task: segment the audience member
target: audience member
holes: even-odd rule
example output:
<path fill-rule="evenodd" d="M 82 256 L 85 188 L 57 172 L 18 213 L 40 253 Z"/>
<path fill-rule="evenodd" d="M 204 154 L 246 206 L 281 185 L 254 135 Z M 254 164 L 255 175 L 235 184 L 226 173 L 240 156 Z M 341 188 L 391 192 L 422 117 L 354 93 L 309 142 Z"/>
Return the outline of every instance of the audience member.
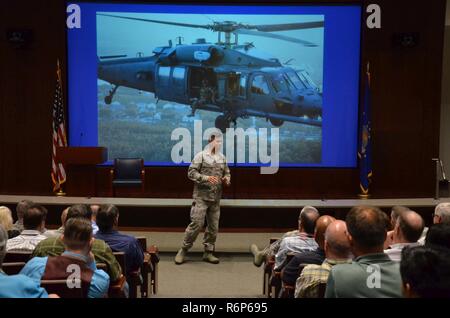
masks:
<path fill-rule="evenodd" d="M 413 211 L 403 211 L 398 217 L 394 228 L 393 235 L 393 241 L 389 248 L 383 251 L 388 255 L 391 260 L 400 262 L 401 258 L 401 252 L 404 247 L 409 246 L 416 246 L 420 244 L 417 241 L 420 237 L 423 231 L 424 225 L 424 221 L 420 215 Z"/>
<path fill-rule="evenodd" d="M 13 220 L 11 211 L 8 207 L 4 206 L 0 206 L 0 223 L 7 232 L 8 234 L 9 239 L 17 236 L 21 233 L 19 231 L 13 228 Z"/>
<path fill-rule="evenodd" d="M 256 244 L 251 244 L 250 250 L 254 256 L 254 265 L 258 267 L 262 265 L 266 260 L 271 258 L 275 256 L 279 249 L 282 240 L 287 237 L 293 237 L 299 235 L 299 230 L 297 229 L 292 231 L 286 232 L 282 237 L 271 244 L 267 246 L 262 250 L 259 250 Z M 300 223 L 300 217 L 304 211 L 314 211 L 319 213 L 317 209 L 311 206 L 305 206 L 301 211 L 298 218 L 298 222 Z"/>
<path fill-rule="evenodd" d="M 333 266 L 329 275 L 325 297 L 330 298 L 378 297 L 402 297 L 402 284 L 399 269 L 399 263 L 391 261 L 389 257 L 383 252 L 383 247 L 387 233 L 386 214 L 376 207 L 364 206 L 358 206 L 351 209 L 346 218 L 347 234 L 353 254 L 356 257 L 351 264 L 341 264 Z"/>
<path fill-rule="evenodd" d="M 17 203 L 16 210 L 17 220 L 14 224 L 14 229 L 15 229 L 20 232 L 22 232 L 24 229 L 23 222 L 23 218 L 25 211 L 34 203 L 31 201 L 27 200 L 23 200 Z"/>
<path fill-rule="evenodd" d="M 295 295 L 296 298 L 318 298 L 324 296 L 319 294 L 319 285 L 327 283 L 328 277 L 332 267 L 335 265 L 340 264 L 351 263 L 351 250 L 350 243 L 347 237 L 347 231 L 346 222 L 339 220 L 332 222 L 326 229 L 324 243 L 324 247 L 326 258 L 321 265 L 309 265 L 305 266 L 296 282 Z"/>
<path fill-rule="evenodd" d="M 23 216 L 23 223 L 24 229 L 21 234 L 13 238 L 8 240 L 7 245 L 7 251 L 33 251 L 39 242 L 47 238 L 41 234 L 45 226 L 45 222 L 47 211 L 43 206 L 36 204 L 31 204 L 25 212 Z"/>
<path fill-rule="evenodd" d="M 69 266 L 77 266 L 76 272 L 82 282 L 78 285 L 75 284 L 74 288 L 81 288 L 84 297 L 91 298 L 101 298 L 107 295 L 109 284 L 109 276 L 102 270 L 97 270 L 92 251 L 93 240 L 91 221 L 83 218 L 71 218 L 66 222 L 62 239 L 66 250 L 59 256 L 41 257 L 35 257 L 30 260 L 21 271 L 21 274 L 28 276 L 38 282 L 42 280 L 68 280 L 74 271 L 69 270 Z"/>
<path fill-rule="evenodd" d="M 314 234 L 316 222 L 320 215 L 316 209 L 307 209 L 300 214 L 299 227 L 299 231 L 298 235 L 286 237 L 281 241 L 279 250 L 275 256 L 275 269 L 281 268 L 284 264 L 286 257 L 288 253 L 299 253 L 305 251 L 311 251 L 316 250 L 318 246 L 313 236 Z"/>
<path fill-rule="evenodd" d="M 142 249 L 139 243 L 135 237 L 118 232 L 117 229 L 119 217 L 119 211 L 117 207 L 113 205 L 101 205 L 97 215 L 97 223 L 99 227 L 99 231 L 95 236 L 95 238 L 103 240 L 110 246 L 113 251 L 118 252 L 124 252 L 125 254 L 126 268 L 127 274 L 131 272 L 136 271 L 142 266 L 144 257 Z"/>
<path fill-rule="evenodd" d="M 100 205 L 94 204 L 89 206 L 92 212 L 91 221 L 94 235 L 98 233 L 99 228 L 96 223 L 96 218 L 98 211 L 100 207 Z"/>
<path fill-rule="evenodd" d="M 400 265 L 400 271 L 403 283 L 403 288 L 404 296 L 410 298 L 414 298 L 418 297 L 423 298 L 450 298 L 450 253 L 448 249 L 440 248 L 433 248 L 419 246 L 415 247 L 404 248 L 402 252 L 402 259 Z"/>
<path fill-rule="evenodd" d="M 294 285 L 299 275 L 300 264 L 322 264 L 325 258 L 324 246 L 325 234 L 327 227 L 336 219 L 332 217 L 327 215 L 325 215 L 318 218 L 316 224 L 314 235 L 314 239 L 318 245 L 317 249 L 310 251 L 306 251 L 296 254 L 284 268 L 282 278 L 283 282 L 288 285 Z"/>
<path fill-rule="evenodd" d="M 427 234 L 425 242 L 425 246 L 431 248 L 446 248 L 450 250 L 450 224 L 449 224 L 439 223 L 441 224 L 436 224 L 430 227 L 430 228 Z"/>
<path fill-rule="evenodd" d="M 389 246 L 393 244 L 393 239 L 394 229 L 397 222 L 397 220 L 401 213 L 405 211 L 409 211 L 409 208 L 408 208 L 404 206 L 393 206 L 391 210 L 390 217 L 390 225 L 388 230 L 386 239 L 384 245 L 385 250 L 386 249 L 390 247 Z"/>
<path fill-rule="evenodd" d="M 49 237 L 60 237 L 64 232 L 64 225 L 67 218 L 67 214 L 70 207 L 66 207 L 61 214 L 61 226 L 56 230 L 48 230 L 43 233 L 44 236 Z"/>

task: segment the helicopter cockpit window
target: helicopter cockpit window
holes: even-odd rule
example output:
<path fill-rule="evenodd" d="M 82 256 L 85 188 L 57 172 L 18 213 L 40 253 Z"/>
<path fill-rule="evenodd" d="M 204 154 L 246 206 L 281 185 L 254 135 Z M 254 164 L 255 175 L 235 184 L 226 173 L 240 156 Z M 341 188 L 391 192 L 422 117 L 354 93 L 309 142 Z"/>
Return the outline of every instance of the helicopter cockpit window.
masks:
<path fill-rule="evenodd" d="M 274 89 L 277 93 L 280 92 L 289 92 L 289 89 L 292 84 L 293 83 L 290 83 L 287 77 L 283 74 L 277 74 L 277 75 L 272 77 L 272 84 L 274 88 Z"/>
<path fill-rule="evenodd" d="M 300 79 L 297 73 L 293 72 L 287 72 L 287 74 L 290 80 L 297 89 L 306 88 L 308 88 L 307 87 L 304 82 Z"/>
<path fill-rule="evenodd" d="M 270 92 L 268 84 L 266 80 L 263 75 L 258 75 L 253 78 L 251 89 L 252 93 L 263 95 L 268 95 Z"/>

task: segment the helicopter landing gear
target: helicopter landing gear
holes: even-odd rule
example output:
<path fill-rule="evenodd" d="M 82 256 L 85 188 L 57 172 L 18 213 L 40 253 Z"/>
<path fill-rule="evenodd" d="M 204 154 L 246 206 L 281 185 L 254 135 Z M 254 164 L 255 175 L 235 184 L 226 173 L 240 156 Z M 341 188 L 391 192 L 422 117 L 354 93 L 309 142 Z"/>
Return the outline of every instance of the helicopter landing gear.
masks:
<path fill-rule="evenodd" d="M 269 120 L 273 126 L 278 127 L 282 126 L 284 122 L 284 121 L 280 119 L 270 118 Z"/>
<path fill-rule="evenodd" d="M 215 123 L 215 127 L 221 130 L 222 133 L 226 133 L 226 129 L 230 127 L 230 119 L 228 116 L 222 115 L 220 115 L 216 118 Z"/>
<path fill-rule="evenodd" d="M 111 104 L 112 100 L 113 97 L 116 91 L 119 86 L 117 84 L 111 91 L 110 89 L 109 95 L 105 96 L 104 100 L 107 105 Z"/>

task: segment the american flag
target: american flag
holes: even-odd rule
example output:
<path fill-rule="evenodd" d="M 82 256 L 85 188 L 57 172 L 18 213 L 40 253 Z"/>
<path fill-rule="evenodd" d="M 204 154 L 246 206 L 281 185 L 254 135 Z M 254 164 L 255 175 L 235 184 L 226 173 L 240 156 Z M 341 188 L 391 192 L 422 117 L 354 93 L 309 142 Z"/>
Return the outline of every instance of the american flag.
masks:
<path fill-rule="evenodd" d="M 67 146 L 64 110 L 63 97 L 61 76 L 61 72 L 59 64 L 59 60 L 57 63 L 57 79 L 52 112 L 53 114 L 53 123 L 52 127 L 53 132 L 52 153 L 52 168 L 51 175 L 53 183 L 53 191 L 55 192 L 61 189 L 61 185 L 66 181 L 66 173 L 63 165 L 56 162 L 56 147 L 63 147 Z"/>

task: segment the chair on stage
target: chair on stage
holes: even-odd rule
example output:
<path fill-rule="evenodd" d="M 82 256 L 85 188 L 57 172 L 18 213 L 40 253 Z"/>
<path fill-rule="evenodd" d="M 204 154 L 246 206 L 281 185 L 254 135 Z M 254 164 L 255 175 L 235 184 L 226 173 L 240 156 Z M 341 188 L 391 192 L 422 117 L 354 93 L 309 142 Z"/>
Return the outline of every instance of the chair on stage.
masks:
<path fill-rule="evenodd" d="M 123 189 L 128 189 L 128 191 L 134 189 L 139 189 L 140 194 L 143 195 L 144 193 L 145 178 L 144 161 L 142 158 L 116 158 L 114 161 L 114 167 L 110 170 L 111 182 L 112 196 L 116 196 L 118 188 Z"/>

